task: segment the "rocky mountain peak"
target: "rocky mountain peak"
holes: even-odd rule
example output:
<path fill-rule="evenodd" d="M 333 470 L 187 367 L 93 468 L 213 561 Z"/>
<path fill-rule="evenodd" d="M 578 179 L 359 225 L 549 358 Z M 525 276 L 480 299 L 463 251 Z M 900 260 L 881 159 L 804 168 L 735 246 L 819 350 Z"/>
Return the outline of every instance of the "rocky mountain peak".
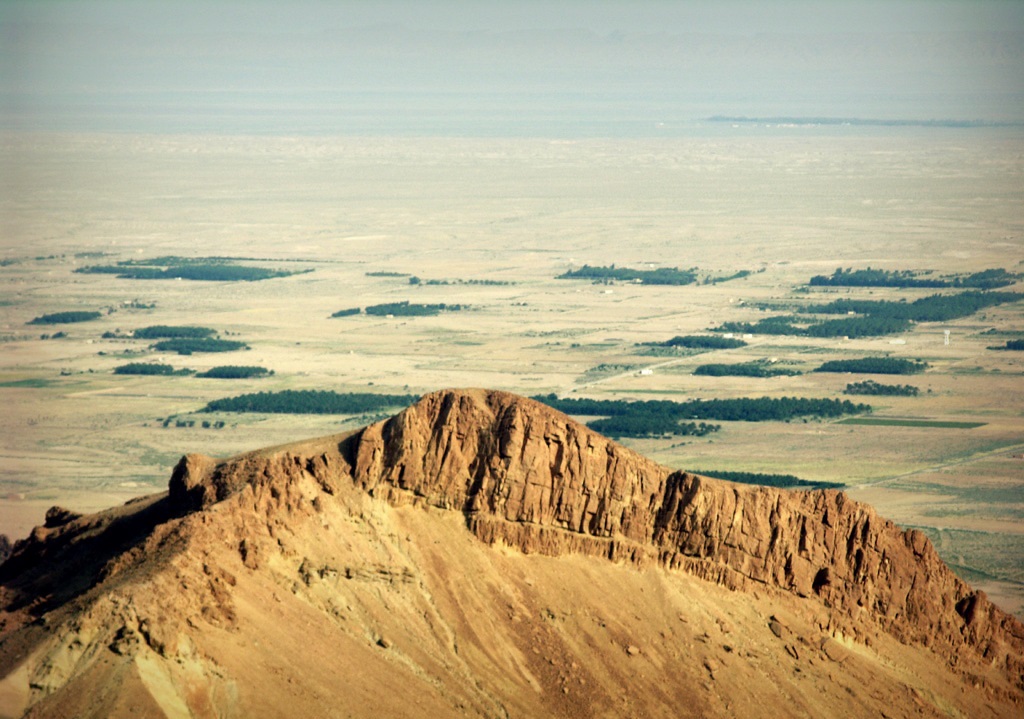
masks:
<path fill-rule="evenodd" d="M 397 538 L 390 512 L 425 536 L 447 531 L 453 520 L 483 543 L 473 556 L 490 545 L 521 556 L 581 557 L 613 567 L 632 567 L 707 581 L 758 602 L 765 593 L 780 605 L 803 607 L 822 639 L 800 641 L 827 659 L 842 652 L 829 636 L 859 643 L 890 641 L 925 651 L 966 682 L 986 686 L 1008 707 L 1024 704 L 1024 627 L 954 575 L 920 531 L 904 530 L 838 491 L 797 492 L 725 482 L 663 467 L 538 402 L 504 392 L 474 389 L 433 392 L 393 417 L 351 433 L 261 450 L 222 461 L 187 454 L 174 469 L 167 492 L 92 516 L 55 509 L 0 569 L 0 666 L 12 665 L 20 642 L 39 643 L 53 625 L 57 642 L 78 642 L 77 658 L 100 637 L 129 658 L 146 646 L 171 661 L 196 644 L 191 628 L 206 624 L 236 633 L 245 625 L 245 607 L 258 608 L 283 587 L 342 627 L 356 600 L 341 581 L 384 577 L 400 606 L 418 606 L 416 582 L 451 569 L 438 554 L 424 566 L 411 558 L 431 551 L 412 549 Z M 24 674 L 54 696 L 83 669 L 76 664 L 58 677 L 43 665 Z M 81 639 L 83 606 L 94 620 L 89 642 Z M 780 639 L 789 630 L 773 616 L 766 626 Z M 372 635 L 372 647 L 392 649 L 393 638 Z M 407 617 L 429 617 L 438 610 L 420 608 Z M 627 642 L 626 657 L 640 657 L 641 649 Z M 188 598 L 166 602 L 174 586 Z M 801 650 L 789 643 L 787 656 L 799 661 Z M 420 631 L 437 633 L 432 618 Z"/>

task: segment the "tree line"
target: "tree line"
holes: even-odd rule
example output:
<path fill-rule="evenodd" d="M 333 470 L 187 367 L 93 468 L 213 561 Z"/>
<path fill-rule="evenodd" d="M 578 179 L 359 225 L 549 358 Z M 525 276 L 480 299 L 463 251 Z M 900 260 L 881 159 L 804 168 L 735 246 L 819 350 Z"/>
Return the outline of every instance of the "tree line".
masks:
<path fill-rule="evenodd" d="M 211 401 L 200 411 L 207 412 L 246 412 L 284 414 L 359 414 L 408 406 L 420 398 L 415 395 L 400 395 L 365 393 L 342 393 L 326 390 L 283 390 L 275 392 L 259 392 Z"/>
<path fill-rule="evenodd" d="M 240 341 L 228 340 L 206 337 L 199 338 L 184 338 L 163 340 L 152 345 L 152 350 L 174 352 L 180 355 L 190 355 L 197 352 L 205 352 L 209 353 L 234 351 L 245 349 L 250 349 L 248 345 Z"/>
<path fill-rule="evenodd" d="M 560 398 L 553 393 L 532 398 L 567 414 L 595 416 L 608 419 L 594 419 L 586 425 L 602 433 L 619 432 L 619 436 L 642 437 L 667 434 L 693 434 L 699 436 L 717 430 L 717 425 L 691 426 L 681 424 L 682 420 L 753 421 L 786 421 L 801 417 L 829 418 L 872 411 L 869 405 L 852 403 L 848 400 L 800 398 L 754 398 L 691 400 L 684 402 L 665 400 L 630 401 L 622 400 L 598 400 L 586 398 Z"/>
<path fill-rule="evenodd" d="M 922 277 L 920 272 L 905 270 L 890 271 L 869 268 L 856 270 L 837 268 L 831 276 L 819 275 L 812 277 L 808 284 L 812 286 L 874 287 L 907 288 L 957 288 L 994 289 L 1011 285 L 1020 280 L 1020 275 L 1001 268 L 995 268 L 964 275 L 958 275 L 947 278 Z"/>
<path fill-rule="evenodd" d="M 935 294 L 909 303 L 902 301 L 840 299 L 826 304 L 808 305 L 799 311 L 802 316 L 784 315 L 768 317 L 754 323 L 744 322 L 725 322 L 713 330 L 719 332 L 820 337 L 858 337 L 879 336 L 907 331 L 916 322 L 950 321 L 971 315 L 985 308 L 1024 299 L 1024 294 L 1011 292 L 983 292 L 971 290 L 955 294 Z M 834 315 L 856 315 L 828 320 L 821 320 L 805 315 Z"/>
<path fill-rule="evenodd" d="M 161 375 L 165 376 L 178 375 L 192 375 L 195 370 L 187 369 L 176 370 L 172 365 L 152 362 L 137 362 L 122 365 L 113 369 L 114 374 L 127 375 Z M 207 371 L 195 374 L 196 377 L 205 378 L 230 379 L 241 379 L 274 375 L 273 371 L 262 367 L 225 365 L 211 368 Z"/>
<path fill-rule="evenodd" d="M 746 346 L 746 342 L 740 339 L 724 337 L 717 335 L 688 335 L 684 336 L 676 336 L 668 340 L 660 342 L 643 343 L 642 346 L 668 347 L 673 348 L 677 347 L 689 349 L 731 349 Z"/>
<path fill-rule="evenodd" d="M 205 262 L 195 262 L 165 266 L 152 261 L 144 265 L 140 264 L 120 263 L 113 265 L 95 265 L 78 268 L 75 272 L 89 274 L 112 274 L 119 278 L 144 280 L 183 279 L 201 281 L 257 281 L 288 276 L 313 271 L 309 270 L 294 271 L 262 268 L 226 263 L 221 261 Z M 183 258 L 175 258 L 178 262 Z"/>
<path fill-rule="evenodd" d="M 334 318 L 357 315 L 364 312 L 368 315 L 379 316 L 434 316 L 444 312 L 453 312 L 467 309 L 467 305 L 442 303 L 432 304 L 417 304 L 406 301 L 370 305 L 364 309 L 356 307 L 339 310 L 330 316 Z"/>
<path fill-rule="evenodd" d="M 847 384 L 843 394 L 854 395 L 901 396 L 919 396 L 919 389 L 911 385 L 893 385 L 881 384 L 872 380 L 867 380 L 859 382 Z"/>
<path fill-rule="evenodd" d="M 766 378 L 778 376 L 796 376 L 802 374 L 797 370 L 775 366 L 771 363 L 761 360 L 752 362 L 728 364 L 720 363 L 712 363 L 699 365 L 692 374 L 699 376 L 737 376 Z"/>
<path fill-rule="evenodd" d="M 33 325 L 75 323 L 88 321 L 96 319 L 102 316 L 102 313 L 98 311 L 65 311 L 41 315 L 29 321 L 27 324 Z"/>
<path fill-rule="evenodd" d="M 660 268 L 648 270 L 640 270 L 613 266 L 591 266 L 587 265 L 575 270 L 570 270 L 556 277 L 556 279 L 583 279 L 606 282 L 615 280 L 622 281 L 636 281 L 642 284 L 655 285 L 684 285 L 691 284 L 697 280 L 695 269 L 681 270 L 677 268 Z"/>
<path fill-rule="evenodd" d="M 838 360 L 827 361 L 813 371 L 818 372 L 851 373 L 860 373 L 898 375 L 917 374 L 926 370 L 929 365 L 925 362 L 900 358 L 878 357 Z"/>

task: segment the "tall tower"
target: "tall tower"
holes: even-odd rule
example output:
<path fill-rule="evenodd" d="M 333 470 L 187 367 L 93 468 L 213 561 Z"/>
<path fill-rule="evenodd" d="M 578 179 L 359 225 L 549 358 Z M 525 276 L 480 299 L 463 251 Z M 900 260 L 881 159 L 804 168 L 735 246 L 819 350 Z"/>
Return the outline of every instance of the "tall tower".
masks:
<path fill-rule="evenodd" d="M 951 331 L 947 329 L 948 330 L 944 330 L 944 344 L 945 346 L 949 346 L 950 342 L 950 337 Z"/>

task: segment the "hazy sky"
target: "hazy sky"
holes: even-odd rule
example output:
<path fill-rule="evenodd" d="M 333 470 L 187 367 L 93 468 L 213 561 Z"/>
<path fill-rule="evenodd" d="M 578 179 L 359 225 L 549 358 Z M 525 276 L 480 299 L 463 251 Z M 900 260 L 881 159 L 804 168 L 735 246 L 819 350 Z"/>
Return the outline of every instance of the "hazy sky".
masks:
<path fill-rule="evenodd" d="M 199 132 L 402 132 L 547 134 L 621 132 L 690 121 L 713 114 L 1024 121 L 1024 3 L 1017 0 L 753 1 L 491 1 L 347 2 L 84 1 L 6 0 L 0 6 L 0 128 Z"/>

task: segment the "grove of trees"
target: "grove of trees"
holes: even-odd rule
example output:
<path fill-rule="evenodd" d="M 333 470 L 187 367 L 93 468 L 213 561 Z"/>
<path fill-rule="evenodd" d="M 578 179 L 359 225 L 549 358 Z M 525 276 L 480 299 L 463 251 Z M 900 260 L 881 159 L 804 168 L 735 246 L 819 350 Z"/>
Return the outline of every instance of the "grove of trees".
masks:
<path fill-rule="evenodd" d="M 865 381 L 847 384 L 843 394 L 854 395 L 901 396 L 919 396 L 919 390 L 917 387 L 909 385 L 893 385 L 881 384 L 871 380 L 865 380 Z"/>
<path fill-rule="evenodd" d="M 654 285 L 686 285 L 695 282 L 697 278 L 695 269 L 681 270 L 677 268 L 660 268 L 648 270 L 640 270 L 610 266 L 593 266 L 586 265 L 576 270 L 570 270 L 556 277 L 556 279 L 582 279 L 596 281 L 638 281 L 643 284 Z"/>
<path fill-rule="evenodd" d="M 802 417 L 829 418 L 871 412 L 871 407 L 864 404 L 854 404 L 848 400 L 799 398 L 753 398 L 694 400 L 679 402 L 667 400 L 628 401 L 624 400 L 599 400 L 584 398 L 560 398 L 552 393 L 532 398 L 567 414 L 601 417 L 586 424 L 593 429 L 609 436 L 628 437 L 645 437 L 671 434 L 700 436 L 719 429 L 717 425 L 683 424 L 683 420 L 751 421 L 786 421 Z"/>
<path fill-rule="evenodd" d="M 212 401 L 203 408 L 202 412 L 247 412 L 285 414 L 357 414 L 404 407 L 420 399 L 415 395 L 399 395 L 364 393 L 339 393 L 327 390 L 284 390 L 275 392 L 262 392 L 246 394 Z"/>
<path fill-rule="evenodd" d="M 184 338 L 163 340 L 152 345 L 153 350 L 172 352 L 182 355 L 190 355 L 197 352 L 226 352 L 250 348 L 242 341 L 227 340 L 205 337 L 199 338 Z"/>
<path fill-rule="evenodd" d="M 195 376 L 202 378 L 231 379 L 241 379 L 266 376 L 274 372 L 258 366 L 244 366 L 226 365 L 224 366 L 216 366 Z"/>
<path fill-rule="evenodd" d="M 923 372 L 929 365 L 925 362 L 900 358 L 878 357 L 870 357 L 868 358 L 837 360 L 827 361 L 817 368 L 814 372 L 859 373 L 897 375 L 917 374 Z"/>
<path fill-rule="evenodd" d="M 66 311 L 41 315 L 31 320 L 27 324 L 33 325 L 74 323 L 88 321 L 96 319 L 102 316 L 102 313 L 97 311 Z"/>

